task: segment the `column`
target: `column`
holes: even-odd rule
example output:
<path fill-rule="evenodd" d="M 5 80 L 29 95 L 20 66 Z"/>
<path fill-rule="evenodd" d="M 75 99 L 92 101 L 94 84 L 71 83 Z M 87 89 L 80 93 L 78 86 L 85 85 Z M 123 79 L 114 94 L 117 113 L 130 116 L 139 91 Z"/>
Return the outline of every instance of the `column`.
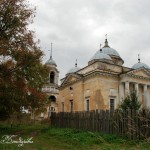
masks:
<path fill-rule="evenodd" d="M 148 99 L 147 93 L 148 95 L 147 89 L 147 85 L 144 85 L 144 102 L 143 106 L 146 107 L 147 105 L 147 97 Z"/>
<path fill-rule="evenodd" d="M 137 83 L 135 83 L 135 88 L 136 94 L 138 98 L 139 101 L 139 84 Z"/>
<path fill-rule="evenodd" d="M 125 84 L 125 94 L 126 96 L 129 95 L 129 81 L 126 81 Z"/>
<path fill-rule="evenodd" d="M 119 85 L 119 102 L 122 102 L 122 100 L 124 97 L 124 86 L 123 82 L 120 82 Z"/>
<path fill-rule="evenodd" d="M 58 86 L 59 75 L 57 71 L 56 74 L 55 82 Z"/>

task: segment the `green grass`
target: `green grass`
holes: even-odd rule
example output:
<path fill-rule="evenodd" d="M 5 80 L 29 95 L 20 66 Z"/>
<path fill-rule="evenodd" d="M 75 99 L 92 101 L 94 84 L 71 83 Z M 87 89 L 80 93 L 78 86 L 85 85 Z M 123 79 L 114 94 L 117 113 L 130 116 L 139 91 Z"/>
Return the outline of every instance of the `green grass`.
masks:
<path fill-rule="evenodd" d="M 150 145 L 148 142 L 144 141 L 132 141 L 118 137 L 114 135 L 109 135 L 97 133 L 81 131 L 82 130 L 70 129 L 66 129 L 51 127 L 49 125 L 43 124 L 33 124 L 31 125 L 26 125 L 16 126 L 11 129 L 8 125 L 0 125 L 0 142 L 1 140 L 3 135 L 8 135 L 17 134 L 19 138 L 20 137 L 24 139 L 28 138 L 33 137 L 33 144 L 25 144 L 24 146 L 20 147 L 19 148 L 17 144 L 0 144 L 0 150 L 146 150 L 150 149 Z"/>

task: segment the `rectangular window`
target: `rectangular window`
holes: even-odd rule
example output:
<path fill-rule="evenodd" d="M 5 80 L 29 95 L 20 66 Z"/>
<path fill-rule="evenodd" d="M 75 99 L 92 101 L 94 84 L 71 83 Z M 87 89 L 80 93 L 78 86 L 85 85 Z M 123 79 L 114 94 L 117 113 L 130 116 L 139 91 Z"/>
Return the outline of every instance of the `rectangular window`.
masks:
<path fill-rule="evenodd" d="M 70 111 L 73 112 L 73 100 L 70 100 Z"/>
<path fill-rule="evenodd" d="M 64 102 L 62 102 L 62 112 L 64 112 Z"/>
<path fill-rule="evenodd" d="M 51 107 L 51 111 L 53 111 L 53 107 Z"/>
<path fill-rule="evenodd" d="M 51 112 L 55 112 L 55 107 L 51 107 Z"/>
<path fill-rule="evenodd" d="M 110 111 L 113 112 L 114 110 L 114 99 L 110 99 Z"/>
<path fill-rule="evenodd" d="M 90 108 L 89 107 L 89 100 L 90 99 L 86 100 L 86 109 L 88 112 Z"/>

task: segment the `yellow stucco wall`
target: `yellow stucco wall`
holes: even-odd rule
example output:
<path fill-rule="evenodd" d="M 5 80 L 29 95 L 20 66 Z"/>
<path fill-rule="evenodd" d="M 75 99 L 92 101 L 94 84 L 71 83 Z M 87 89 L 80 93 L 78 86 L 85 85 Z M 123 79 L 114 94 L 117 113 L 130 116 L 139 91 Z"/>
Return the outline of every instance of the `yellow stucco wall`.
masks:
<path fill-rule="evenodd" d="M 115 106 L 117 106 L 118 102 L 118 79 L 110 76 L 108 77 L 99 75 L 95 75 L 86 79 L 67 86 L 61 89 L 60 90 L 59 96 L 58 99 L 58 111 L 62 111 L 62 102 L 64 102 L 64 111 L 68 112 L 69 110 L 70 112 L 70 100 L 73 100 L 73 111 L 85 111 L 86 109 L 86 102 L 85 102 L 88 98 L 90 101 L 90 110 L 101 109 L 109 109 L 109 104 L 110 98 L 116 99 L 115 100 Z M 110 93 L 110 89 L 115 91 L 115 95 L 111 96 Z M 74 88 L 72 89 L 74 90 L 70 90 L 70 87 Z"/>

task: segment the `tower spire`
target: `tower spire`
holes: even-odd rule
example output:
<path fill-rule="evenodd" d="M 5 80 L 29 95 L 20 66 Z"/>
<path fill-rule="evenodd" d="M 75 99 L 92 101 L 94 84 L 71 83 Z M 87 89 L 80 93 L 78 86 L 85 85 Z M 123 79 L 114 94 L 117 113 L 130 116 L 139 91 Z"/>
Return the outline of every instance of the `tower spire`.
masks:
<path fill-rule="evenodd" d="M 52 47 L 53 43 L 51 41 L 51 46 L 50 55 L 50 59 L 52 59 Z"/>
<path fill-rule="evenodd" d="M 75 67 L 77 67 L 77 58 L 76 60 Z"/>
<path fill-rule="evenodd" d="M 104 47 L 109 47 L 107 39 L 107 34 L 105 34 L 106 40 L 105 38 L 105 43 Z"/>
<path fill-rule="evenodd" d="M 140 54 L 138 54 L 138 63 L 140 63 Z"/>

